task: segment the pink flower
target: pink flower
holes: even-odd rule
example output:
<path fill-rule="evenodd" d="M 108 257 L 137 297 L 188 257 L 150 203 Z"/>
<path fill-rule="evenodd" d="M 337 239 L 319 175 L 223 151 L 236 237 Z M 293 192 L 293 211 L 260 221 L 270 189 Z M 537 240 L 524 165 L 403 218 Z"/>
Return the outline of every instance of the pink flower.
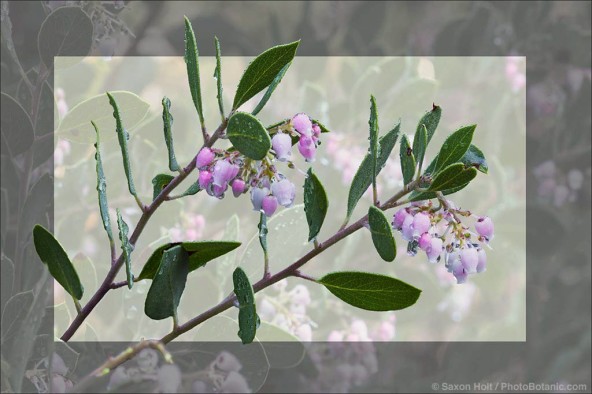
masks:
<path fill-rule="evenodd" d="M 209 148 L 207 147 L 203 147 L 205 148 L 201 149 L 196 158 L 196 166 L 199 170 L 200 169 L 207 166 L 212 163 L 215 157 L 215 153 Z"/>
<path fill-rule="evenodd" d="M 315 138 L 320 138 L 321 132 L 322 132 L 320 126 L 317 124 L 313 124 L 312 129 L 312 136 Z"/>
<path fill-rule="evenodd" d="M 418 243 L 421 250 L 427 251 L 427 249 L 431 246 L 432 238 L 430 234 L 426 232 L 420 236 Z"/>
<path fill-rule="evenodd" d="M 251 200 L 255 211 L 260 211 L 262 208 L 262 204 L 264 197 L 268 195 L 269 193 L 269 189 L 265 188 L 253 188 L 251 191 Z"/>
<path fill-rule="evenodd" d="M 315 156 L 316 152 L 316 146 L 312 137 L 302 135 L 298 143 L 298 149 L 300 153 L 305 159 L 308 163 L 314 161 Z"/>
<path fill-rule="evenodd" d="M 479 218 L 475 224 L 475 228 L 478 234 L 488 240 L 492 239 L 494 232 L 494 224 L 490 217 L 485 216 Z"/>
<path fill-rule="evenodd" d="M 227 160 L 218 160 L 214 166 L 213 173 L 213 184 L 220 187 L 226 184 L 231 180 L 237 176 L 239 169 L 237 165 L 231 163 Z"/>
<path fill-rule="evenodd" d="M 272 183 L 271 188 L 272 193 L 277 199 L 279 204 L 285 207 L 288 207 L 292 205 L 295 197 L 295 185 L 287 179 L 283 179 L 280 181 Z"/>
<path fill-rule="evenodd" d="M 207 189 L 205 190 L 209 193 L 208 194 L 218 198 L 221 199 L 224 197 L 224 193 L 225 193 L 228 187 L 228 183 L 224 183 L 224 184 L 220 186 L 213 184 Z"/>
<path fill-rule="evenodd" d="M 289 159 L 291 155 L 292 142 L 291 138 L 288 134 L 282 133 L 277 133 L 272 139 L 272 147 L 276 154 L 276 158 L 280 161 L 285 161 Z"/>
<path fill-rule="evenodd" d="M 278 202 L 276 197 L 274 196 L 268 195 L 263 198 L 261 205 L 261 207 L 266 216 L 271 217 L 275 212 L 278 206 Z"/>
<path fill-rule="evenodd" d="M 429 262 L 434 263 L 438 261 L 438 257 L 442 254 L 443 250 L 443 242 L 441 238 L 440 238 L 435 237 L 431 239 L 430 244 L 425 250 L 428 258 Z"/>
<path fill-rule="evenodd" d="M 343 340 L 343 335 L 341 332 L 333 330 L 333 331 L 330 332 L 327 339 L 328 342 L 342 342 Z"/>
<path fill-rule="evenodd" d="M 212 182 L 213 176 L 211 172 L 206 170 L 199 171 L 199 175 L 198 182 L 201 189 L 206 189 L 208 185 Z"/>
<path fill-rule="evenodd" d="M 246 186 L 245 182 L 241 179 L 236 178 L 232 182 L 232 190 L 234 197 L 238 197 L 246 191 Z"/>
<path fill-rule="evenodd" d="M 420 236 L 429 230 L 431 224 L 429 215 L 423 212 L 419 212 L 414 216 L 413 225 L 413 234 L 416 238 Z"/>
<path fill-rule="evenodd" d="M 477 272 L 477 267 L 479 260 L 478 251 L 474 248 L 466 248 L 460 251 L 460 260 L 463 268 L 466 273 L 471 274 Z"/>
<path fill-rule="evenodd" d="M 487 256 L 484 250 L 479 248 L 478 253 L 478 263 L 476 269 L 477 273 L 480 273 L 485 271 L 486 270 Z"/>
<path fill-rule="evenodd" d="M 298 133 L 302 134 L 301 135 L 310 137 L 312 134 L 312 123 L 310 119 L 305 113 L 300 113 L 295 115 L 292 119 L 292 124 Z"/>
<path fill-rule="evenodd" d="M 401 230 L 401 229 L 406 218 L 410 215 L 405 208 L 400 208 L 395 214 L 393 218 L 393 225 L 394 229 Z"/>
<path fill-rule="evenodd" d="M 403 239 L 404 239 L 409 242 L 413 241 L 413 226 L 414 218 L 412 215 L 408 215 L 405 219 L 402 226 L 402 230 L 401 228 Z"/>

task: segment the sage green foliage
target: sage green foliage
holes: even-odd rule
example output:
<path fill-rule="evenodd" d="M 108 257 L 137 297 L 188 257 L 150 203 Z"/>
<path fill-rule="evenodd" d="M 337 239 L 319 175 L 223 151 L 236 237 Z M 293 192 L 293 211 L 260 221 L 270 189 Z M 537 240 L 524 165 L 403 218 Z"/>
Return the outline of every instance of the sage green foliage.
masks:
<path fill-rule="evenodd" d="M 460 161 L 467 166 L 471 166 L 476 168 L 479 171 L 485 174 L 489 173 L 488 172 L 488 164 L 485 158 L 483 152 L 479 148 L 472 144 L 469 147 L 469 148 Z"/>
<path fill-rule="evenodd" d="M 428 190 L 431 191 L 441 191 L 456 188 L 468 184 L 477 174 L 477 170 L 472 167 L 467 168 L 463 163 L 455 163 L 450 165 L 438 173 L 432 182 Z"/>
<path fill-rule="evenodd" d="M 391 226 L 383 211 L 374 206 L 370 206 L 368 214 L 368 221 L 373 243 L 378 253 L 383 260 L 391 262 L 396 258 L 396 245 Z"/>
<path fill-rule="evenodd" d="M 188 254 L 188 270 L 190 272 L 204 266 L 210 261 L 227 253 L 239 247 L 242 243 L 233 241 L 197 241 L 195 242 L 169 243 L 162 245 L 156 249 L 147 261 L 137 279 L 138 280 L 149 279 L 153 279 L 156 274 L 162 258 L 165 251 L 176 246 L 181 246 Z"/>
<path fill-rule="evenodd" d="M 127 131 L 124 127 L 122 121 L 119 107 L 114 97 L 107 91 L 107 95 L 110 103 L 113 109 L 113 115 L 115 119 L 116 123 L 116 131 L 122 155 L 123 161 L 124 170 L 127 178 L 129 191 L 133 196 L 137 196 L 134 184 L 129 157 L 128 143 L 129 135 Z"/>
<path fill-rule="evenodd" d="M 175 177 L 171 175 L 167 174 L 158 174 L 152 179 L 153 191 L 153 201 L 156 199 L 161 192 L 163 188 L 165 188 Z"/>
<path fill-rule="evenodd" d="M 156 320 L 161 320 L 170 317 L 176 318 L 176 312 L 183 292 L 185 287 L 188 273 L 188 252 L 180 245 L 176 245 L 164 251 L 157 272 L 156 272 L 146 298 L 144 312 L 150 318 Z"/>
<path fill-rule="evenodd" d="M 367 153 L 353 178 L 348 197 L 347 212 L 347 219 L 350 218 L 358 202 L 371 184 L 373 179 L 373 163 L 371 155 Z M 400 129 L 400 124 L 397 124 L 393 129 L 379 139 L 378 143 L 379 147 L 379 153 L 376 165 L 376 175 L 378 175 L 386 163 L 397 141 Z"/>
<path fill-rule="evenodd" d="M 323 285 L 334 295 L 350 305 L 363 309 L 371 311 L 387 311 L 404 309 L 416 303 L 421 291 L 413 286 L 394 278 L 382 275 L 363 272 L 336 272 L 329 274 L 317 281 Z"/>
<path fill-rule="evenodd" d="M 36 251 L 43 263 L 47 265 L 51 275 L 71 296 L 78 300 L 82 298 L 84 290 L 77 273 L 69 258 L 63 248 L 60 244 L 49 231 L 40 225 L 36 225 L 33 230 L 33 238 Z"/>
<path fill-rule="evenodd" d="M 224 119 L 225 115 L 223 101 L 223 95 L 221 67 L 221 52 L 220 43 L 217 37 L 214 37 L 215 48 L 216 54 L 216 65 L 214 73 L 214 78 L 216 79 L 217 87 L 217 98 L 219 109 L 222 119 Z"/>
<path fill-rule="evenodd" d="M 128 226 L 122 217 L 119 209 L 116 209 L 119 232 L 119 238 L 121 242 L 122 255 L 123 257 L 126 269 L 126 277 L 128 288 L 132 289 L 133 283 L 133 275 L 131 265 L 131 254 L 133 250 L 133 245 L 129 242 L 128 235 L 129 230 Z"/>
<path fill-rule="evenodd" d="M 234 111 L 251 98 L 271 84 L 276 77 L 287 64 L 291 62 L 295 55 L 300 41 L 296 41 L 288 44 L 276 46 L 269 49 L 257 56 L 249 65 L 243 74 L 237 88 L 232 108 Z"/>
<path fill-rule="evenodd" d="M 420 120 L 417 127 L 416 133 L 419 132 L 423 125 L 426 129 L 427 140 L 426 147 L 431 140 L 434 134 L 439 123 L 441 117 L 442 111 L 441 107 L 434 104 L 432 110 L 427 112 Z"/>
<path fill-rule="evenodd" d="M 472 125 L 463 127 L 452 133 L 444 142 L 438 154 L 438 158 L 434 170 L 436 173 L 451 164 L 458 162 L 465 154 L 469 148 L 476 126 L 477 125 Z"/>
<path fill-rule="evenodd" d="M 269 86 L 261 99 L 255 108 L 251 113 L 255 116 L 262 110 L 281 81 L 291 64 L 291 61 L 283 67 L 273 80 Z"/>
<path fill-rule="evenodd" d="M 424 124 L 418 127 L 418 129 L 414 137 L 413 146 L 412 150 L 416 161 L 416 165 L 421 166 L 424 158 L 428 143 L 427 130 Z"/>
<path fill-rule="evenodd" d="M 253 288 L 245 272 L 238 266 L 233 273 L 234 292 L 238 301 L 239 314 L 238 318 L 239 324 L 239 329 L 238 334 L 243 344 L 251 343 L 255 338 L 257 329 L 260 323 L 260 320 L 256 312 L 256 306 Z"/>
<path fill-rule="evenodd" d="M 258 232 L 258 234 L 260 243 L 263 250 L 266 255 L 267 251 L 267 238 L 268 230 L 267 221 L 267 217 L 265 213 L 261 212 L 260 217 L 260 221 L 258 225 L 259 234 Z"/>
<path fill-rule="evenodd" d="M 170 112 L 171 102 L 167 97 L 162 98 L 163 115 L 162 113 L 164 136 L 167 147 L 169 159 L 169 169 L 172 171 L 178 171 L 180 167 L 176 159 L 174 149 L 172 133 L 173 117 Z"/>
<path fill-rule="evenodd" d="M 399 154 L 404 183 L 406 185 L 410 183 L 413 179 L 415 173 L 416 163 L 415 157 L 408 138 L 405 134 L 402 137 L 400 147 L 400 152 Z"/>
<path fill-rule="evenodd" d="M 187 17 L 184 17 L 185 23 L 185 55 L 184 57 L 187 68 L 187 73 L 190 90 L 193 102 L 199 117 L 200 122 L 203 126 L 204 122 L 201 93 L 201 87 L 199 65 L 199 56 L 195 34 L 191 23 Z"/>
<path fill-rule="evenodd" d="M 322 184 L 314 172 L 313 174 L 312 168 L 309 168 L 304 184 L 304 208 L 309 229 L 309 233 L 308 242 L 317 237 L 317 236 L 320 231 L 328 210 L 329 203 L 326 192 Z"/>
<path fill-rule="evenodd" d="M 97 184 L 96 189 L 98 193 L 99 207 L 103 226 L 108 236 L 110 244 L 114 243 L 109 213 L 108 201 L 106 191 L 106 183 L 100 149 L 100 135 L 99 130 L 94 122 L 90 121 L 95 130 L 96 134 L 96 141 L 95 145 L 96 151 L 95 155 L 97 179 Z"/>
<path fill-rule="evenodd" d="M 371 96 L 370 103 L 371 101 L 369 124 L 369 143 L 370 141 L 369 153 L 371 158 L 372 168 L 372 182 L 373 188 L 376 188 L 377 164 L 380 148 L 378 142 L 379 129 L 378 120 L 378 114 L 376 100 L 374 96 Z"/>
<path fill-rule="evenodd" d="M 243 154 L 248 157 L 255 160 L 262 160 L 271 148 L 271 139 L 266 129 L 256 117 L 248 113 L 242 112 L 236 112 L 229 120 L 227 130 L 227 136 L 235 148 Z"/>

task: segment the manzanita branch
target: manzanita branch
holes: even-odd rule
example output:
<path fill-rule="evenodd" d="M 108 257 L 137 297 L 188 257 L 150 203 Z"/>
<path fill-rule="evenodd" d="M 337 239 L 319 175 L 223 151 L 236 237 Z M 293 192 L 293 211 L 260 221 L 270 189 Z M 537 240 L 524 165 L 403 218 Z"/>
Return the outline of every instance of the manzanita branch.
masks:
<path fill-rule="evenodd" d="M 67 342 L 74 334 L 92 311 L 110 290 L 121 287 L 113 284 L 115 279 L 124 262 L 123 252 L 111 267 L 100 287 L 83 308 L 79 312 L 60 339 Z M 158 208 L 167 198 L 172 191 L 187 178 L 187 177 L 195 168 L 195 163 L 196 155 L 178 176 L 172 179 L 168 185 L 162 189 L 161 193 L 151 202 L 143 212 L 129 240 L 130 244 L 134 246 L 143 231 L 150 218 Z M 217 140 L 226 128 L 228 121 L 227 117 L 219 126 L 208 140 L 202 147 L 211 147 Z"/>

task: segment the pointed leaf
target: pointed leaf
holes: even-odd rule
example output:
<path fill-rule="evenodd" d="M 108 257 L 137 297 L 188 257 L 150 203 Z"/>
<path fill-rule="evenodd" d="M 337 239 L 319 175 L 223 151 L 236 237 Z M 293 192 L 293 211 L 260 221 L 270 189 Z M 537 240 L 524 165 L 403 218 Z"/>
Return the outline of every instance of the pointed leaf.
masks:
<path fill-rule="evenodd" d="M 487 174 L 488 172 L 488 165 L 483 153 L 480 149 L 475 146 L 476 145 L 470 144 L 469 148 L 460 161 L 467 166 L 471 166 L 474 167 L 482 173 Z"/>
<path fill-rule="evenodd" d="M 172 247 L 180 245 L 188 252 L 188 270 L 190 272 L 204 266 L 210 261 L 223 255 L 239 247 L 242 243 L 231 241 L 198 241 L 196 242 L 168 243 L 163 245 L 155 250 L 144 266 L 137 280 L 149 279 L 153 279 L 157 271 L 164 252 Z"/>
<path fill-rule="evenodd" d="M 433 199 L 437 197 L 436 192 L 424 192 L 414 191 L 409 195 L 408 200 L 410 202 L 418 201 L 422 201 L 430 199 Z M 457 192 L 465 188 L 470 183 L 466 183 L 457 187 L 449 189 L 443 190 L 441 191 L 443 195 L 449 195 Z"/>
<path fill-rule="evenodd" d="M 426 146 L 430 142 L 435 132 L 440 120 L 442 111 L 440 106 L 433 105 L 433 109 L 425 114 L 424 115 L 419 122 L 417 127 L 416 134 L 421 128 L 423 124 L 426 128 L 427 140 Z"/>
<path fill-rule="evenodd" d="M 127 224 L 122 217 L 119 209 L 116 209 L 119 232 L 119 238 L 121 242 L 121 247 L 124 261 L 126 269 L 126 277 L 128 288 L 132 289 L 133 283 L 133 275 L 131 265 L 131 254 L 134 248 L 129 241 L 128 236 L 129 229 Z"/>
<path fill-rule="evenodd" d="M 287 44 L 278 46 L 271 48 L 257 56 L 249 65 L 243 74 L 237 88 L 232 108 L 235 110 L 248 100 L 271 84 L 281 70 L 294 58 L 299 42 L 298 41 Z"/>
<path fill-rule="evenodd" d="M 220 113 L 223 120 L 225 117 L 223 102 L 223 96 L 222 94 L 223 90 L 222 86 L 221 63 L 221 52 L 220 43 L 217 37 L 214 37 L 215 42 L 216 58 L 216 67 L 214 73 L 214 77 L 217 83 L 217 97 Z"/>
<path fill-rule="evenodd" d="M 360 199 L 372 183 L 372 160 L 370 155 L 366 155 L 356 173 L 352 181 L 348 197 L 347 214 L 347 218 L 349 219 L 355 207 Z M 397 124 L 393 129 L 379 139 L 379 154 L 377 162 L 377 168 L 376 175 L 378 175 L 383 167 L 384 167 L 396 143 L 400 129 L 400 124 Z"/>
<path fill-rule="evenodd" d="M 14 99 L 2 91 L 0 104 L 2 113 L 1 122 L 1 138 L 5 141 L 2 144 L 2 154 L 4 154 L 4 146 L 6 146 L 9 152 L 13 157 L 28 150 L 33 143 L 35 135 L 33 125 L 29 116 L 23 107 Z"/>
<path fill-rule="evenodd" d="M 128 144 L 129 135 L 127 131 L 124 127 L 122 122 L 120 110 L 118 105 L 115 100 L 114 96 L 107 92 L 107 94 L 110 103 L 113 109 L 113 116 L 116 122 L 116 131 L 118 139 L 122 154 L 124 170 L 127 178 L 129 193 L 136 197 L 136 192 L 131 171 L 131 166 L 129 158 Z"/>
<path fill-rule="evenodd" d="M 394 260 L 396 256 L 396 244 L 392 232 L 391 226 L 383 211 L 374 206 L 370 206 L 368 214 L 369 229 L 370 229 L 374 245 L 378 253 L 383 260 L 390 262 Z"/>
<path fill-rule="evenodd" d="M 304 207 L 309 228 L 309 233 L 308 242 L 315 238 L 316 238 L 321 228 L 327 213 L 329 203 L 326 192 L 322 184 L 316 175 L 312 172 L 312 168 L 309 168 L 304 184 Z"/>
<path fill-rule="evenodd" d="M 253 289 L 245 272 L 239 267 L 235 269 L 233 274 L 234 292 L 236 295 L 239 305 L 239 314 L 238 318 L 239 322 L 239 328 L 238 335 L 244 345 L 250 343 L 254 340 L 260 321 L 256 311 L 255 299 Z"/>
<path fill-rule="evenodd" d="M 463 127 L 452 133 L 444 142 L 438 154 L 438 159 L 434 170 L 436 173 L 451 164 L 458 162 L 465 154 L 469 148 L 476 126 L 477 125 L 472 125 Z"/>
<path fill-rule="evenodd" d="M 477 170 L 472 167 L 468 168 L 462 163 L 455 163 L 450 165 L 438 173 L 427 191 L 441 191 L 456 188 L 468 184 L 477 174 Z"/>
<path fill-rule="evenodd" d="M 286 73 L 291 64 L 291 61 L 283 67 L 273 80 L 269 86 L 261 99 L 253 111 L 252 110 L 252 115 L 256 116 L 263 108 L 266 104 Z"/>
<path fill-rule="evenodd" d="M 167 174 L 158 174 L 152 179 L 153 191 L 153 201 L 158 197 L 161 192 L 175 177 L 171 175 Z"/>
<path fill-rule="evenodd" d="M 369 155 L 371 156 L 372 172 L 372 181 L 373 187 L 376 187 L 377 166 L 377 162 L 379 154 L 378 135 L 379 131 L 377 107 L 375 97 L 371 95 L 370 103 L 371 101 L 369 124 L 369 140 L 370 144 L 369 151 Z"/>
<path fill-rule="evenodd" d="M 84 290 L 75 269 L 63 248 L 50 232 L 41 226 L 36 224 L 33 231 L 33 235 L 35 248 L 42 262 L 48 266 L 50 273 L 63 288 L 77 300 L 81 300 Z"/>
<path fill-rule="evenodd" d="M 386 311 L 403 309 L 415 304 L 420 295 L 421 291 L 413 286 L 394 278 L 382 275 L 363 272 L 337 272 L 326 275 L 317 282 L 323 285 L 334 295 L 350 305 L 363 309 L 373 311 Z"/>
<path fill-rule="evenodd" d="M 150 318 L 156 320 L 161 320 L 170 317 L 176 317 L 177 309 L 182 294 L 185 288 L 188 271 L 188 254 L 181 245 L 176 245 L 164 251 L 161 261 L 146 298 L 144 312 Z"/>
<path fill-rule="evenodd" d="M 202 106 L 200 77 L 199 66 L 199 57 L 196 40 L 193 28 L 191 23 L 187 17 L 185 17 L 185 63 L 186 61 L 188 80 L 192 99 L 202 125 L 204 124 L 203 110 Z"/>
<path fill-rule="evenodd" d="M 227 135 L 234 147 L 243 154 L 248 157 L 255 160 L 260 160 L 264 158 L 271 147 L 271 140 L 264 126 L 253 115 L 243 112 L 237 112 L 229 119 L 227 130 Z"/>
<path fill-rule="evenodd" d="M 258 234 L 260 243 L 262 248 L 265 253 L 267 253 L 267 236 L 268 232 L 267 219 L 267 215 L 264 214 L 266 213 L 261 212 L 260 217 L 260 221 L 258 225 L 259 234 L 258 232 Z"/>
<path fill-rule="evenodd" d="M 416 163 L 413 151 L 410 145 L 409 138 L 405 135 L 402 136 L 400 147 L 400 160 L 404 183 L 406 185 L 412 181 L 414 176 L 415 172 Z"/>
<path fill-rule="evenodd" d="M 416 164 L 421 167 L 424 158 L 428 143 L 427 133 L 427 129 L 424 125 L 420 125 L 414 137 L 413 146 L 413 153 L 416 160 Z"/>
<path fill-rule="evenodd" d="M 171 102 L 167 97 L 162 98 L 163 115 L 162 113 L 164 136 L 167 147 L 169 159 L 169 169 L 172 171 L 178 171 L 180 167 L 176 159 L 173 142 L 172 131 L 173 118 L 170 112 Z"/>
<path fill-rule="evenodd" d="M 98 195 L 100 213 L 103 225 L 108 237 L 110 244 L 113 244 L 114 240 L 111 227 L 109 212 L 108 201 L 106 191 L 106 181 L 103 168 L 100 149 L 100 137 L 99 130 L 94 122 L 91 121 L 96 133 L 96 141 L 95 146 L 96 150 L 95 157 L 96 162 L 97 184 L 96 188 Z"/>

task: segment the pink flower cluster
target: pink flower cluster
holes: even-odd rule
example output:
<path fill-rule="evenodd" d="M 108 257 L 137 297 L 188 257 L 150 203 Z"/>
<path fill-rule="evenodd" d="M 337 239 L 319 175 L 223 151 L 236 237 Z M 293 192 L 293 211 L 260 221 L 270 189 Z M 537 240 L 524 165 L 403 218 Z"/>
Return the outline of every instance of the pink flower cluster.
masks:
<path fill-rule="evenodd" d="M 293 138 L 298 138 L 298 148 L 300 152 L 307 161 L 313 161 L 315 156 L 321 131 L 320 126 L 313 123 L 306 114 L 301 113 L 296 115 L 289 121 L 275 127 L 273 131 L 271 159 L 253 160 L 246 157 L 237 151 L 229 151 L 211 148 L 203 148 L 196 157 L 196 166 L 199 170 L 198 182 L 200 187 L 210 195 L 222 199 L 229 186 L 235 198 L 251 190 L 251 201 L 255 211 L 262 211 L 268 216 L 272 216 L 279 206 L 289 207 L 293 204 L 296 190 L 295 185 L 276 169 L 274 161 L 288 161 L 291 156 L 292 142 Z"/>
<path fill-rule="evenodd" d="M 586 174 L 579 169 L 573 168 L 565 173 L 556 166 L 555 162 L 551 160 L 547 160 L 537 166 L 533 171 L 538 183 L 538 193 L 542 200 L 550 200 L 555 206 L 560 207 L 567 203 L 574 203 L 584 188 L 585 183 L 589 182 L 590 178 L 590 168 Z"/>
<path fill-rule="evenodd" d="M 485 271 L 487 259 L 483 246 L 488 244 L 494 235 L 494 225 L 492 219 L 486 216 L 476 216 L 467 211 L 462 211 L 454 207 L 452 202 L 448 200 L 445 207 L 433 208 L 431 201 L 414 203 L 409 207 L 398 210 L 393 217 L 393 228 L 401 232 L 403 239 L 409 242 L 408 250 L 411 255 L 415 255 L 418 248 L 425 252 L 430 262 L 437 263 L 444 256 L 446 269 L 453 274 L 459 284 L 465 282 L 469 274 L 479 273 Z M 461 222 L 460 217 L 475 217 L 474 232 Z M 472 241 L 474 236 L 476 242 Z"/>

